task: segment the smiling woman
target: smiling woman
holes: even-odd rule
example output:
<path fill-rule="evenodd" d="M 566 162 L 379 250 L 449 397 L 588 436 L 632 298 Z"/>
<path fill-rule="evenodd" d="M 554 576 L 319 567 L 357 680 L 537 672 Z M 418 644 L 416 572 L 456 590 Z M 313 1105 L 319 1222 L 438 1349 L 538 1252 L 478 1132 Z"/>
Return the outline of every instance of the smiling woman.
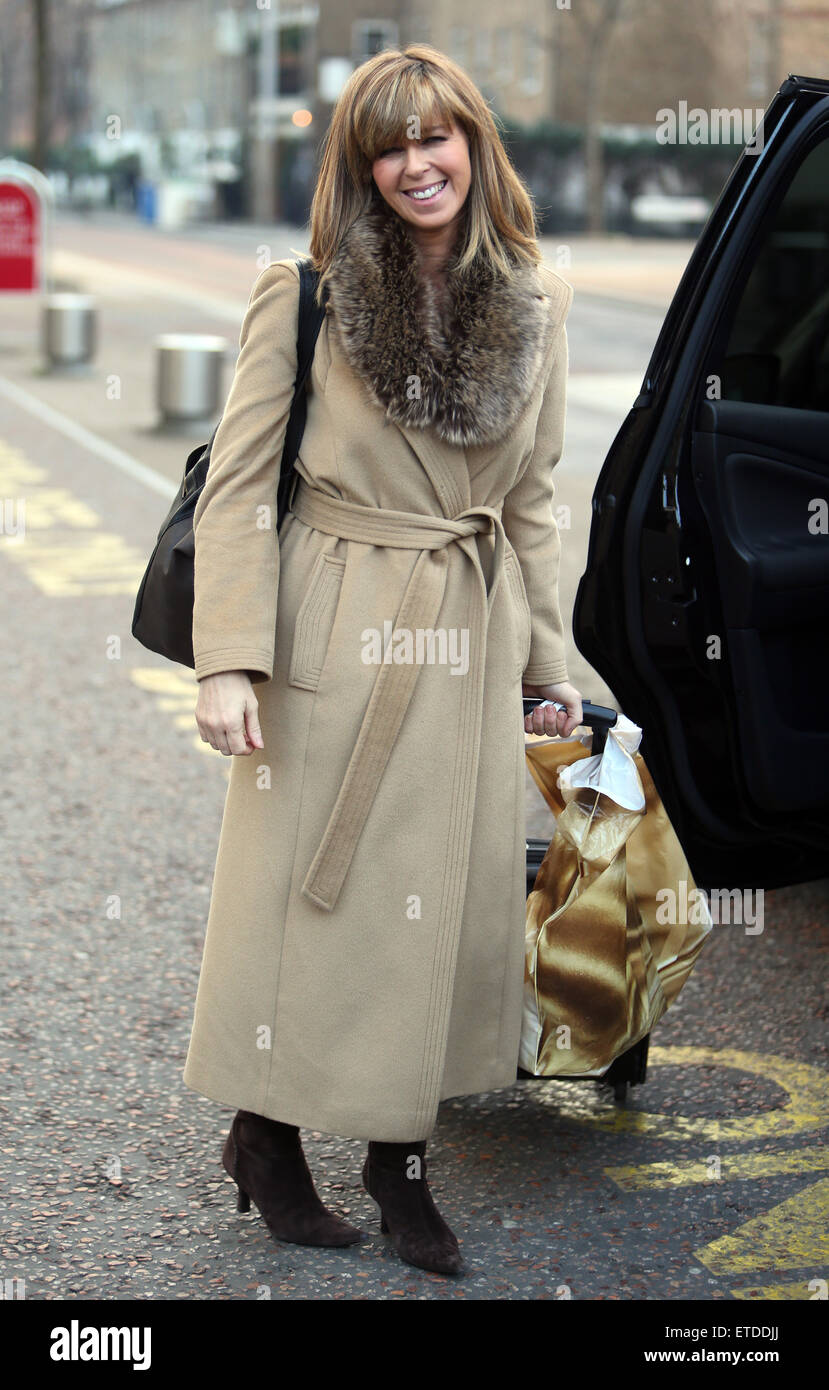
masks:
<path fill-rule="evenodd" d="M 236 372 L 196 511 L 193 635 L 202 737 L 233 757 L 184 1082 L 214 1100 L 239 1106 L 222 1157 L 245 1205 L 252 1197 L 279 1239 L 330 1246 L 353 1244 L 361 1233 L 319 1202 L 299 1144 L 298 1126 L 369 1140 L 362 1180 L 404 1260 L 453 1275 L 462 1267 L 458 1242 L 434 1206 L 426 1181 L 425 1148 L 442 1100 L 516 1082 L 524 987 L 525 879 L 525 766 L 521 692 L 561 702 L 540 715 L 548 732 L 570 733 L 582 716 L 580 697 L 568 681 L 557 592 L 559 537 L 552 509 L 553 471 L 563 446 L 570 285 L 540 261 L 531 199 L 507 158 L 485 100 L 466 74 L 439 51 L 420 45 L 379 54 L 352 73 L 334 110 L 311 211 L 311 254 L 326 312 L 315 350 L 295 491 L 278 535 L 257 520 L 274 497 L 296 370 L 299 270 L 292 258 L 266 268 L 252 290 Z"/>
<path fill-rule="evenodd" d="M 413 135 L 406 137 L 404 146 L 390 146 L 371 164 L 374 183 L 384 199 L 412 228 L 412 236 L 418 250 L 422 267 L 442 288 L 445 284 L 445 267 L 457 237 L 471 181 L 469 142 L 462 128 L 448 115 L 443 125 L 433 124 L 419 138 L 420 120 L 415 115 L 407 124 Z"/>
<path fill-rule="evenodd" d="M 510 162 L 486 100 L 464 70 L 430 45 L 410 45 L 403 54 L 388 49 L 354 70 L 337 104 L 326 139 L 311 216 L 311 253 L 325 283 L 334 252 L 349 225 L 366 209 L 366 193 L 380 195 L 411 228 L 421 251 L 447 249 L 452 233 L 458 234 L 458 269 L 463 275 L 479 262 L 503 276 L 510 276 L 517 267 L 541 263 L 531 196 Z M 446 188 L 434 197 L 419 199 L 413 195 L 445 180 Z M 422 234 L 434 232 L 443 227 L 443 239 L 430 241 Z"/>

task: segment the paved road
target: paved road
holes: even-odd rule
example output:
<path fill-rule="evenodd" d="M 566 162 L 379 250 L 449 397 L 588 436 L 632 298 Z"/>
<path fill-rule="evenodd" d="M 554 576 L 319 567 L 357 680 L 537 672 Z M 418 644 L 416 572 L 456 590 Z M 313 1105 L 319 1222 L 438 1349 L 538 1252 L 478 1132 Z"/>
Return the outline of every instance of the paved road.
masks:
<path fill-rule="evenodd" d="M 309 1161 L 323 1196 L 366 1228 L 371 1239 L 347 1252 L 318 1252 L 273 1242 L 257 1214 L 239 1215 L 218 1155 L 232 1112 L 190 1092 L 181 1081 L 229 764 L 201 742 L 193 720 L 194 680 L 133 643 L 129 632 L 134 594 L 171 487 L 192 444 L 153 432 L 150 339 L 161 328 L 222 329 L 234 345 L 252 274 L 235 239 L 214 234 L 167 240 L 138 227 L 66 227 L 60 243 L 100 271 L 101 347 L 89 376 L 39 377 L 30 306 L 16 305 L 6 317 L 0 362 L 0 492 L 7 520 L 0 550 L 4 621 L 2 860 L 4 965 L 0 1022 L 2 1220 L 0 1279 L 20 1281 L 27 1299 L 200 1299 L 295 1298 L 350 1299 L 803 1300 L 826 1296 L 829 1086 L 826 1069 L 826 882 L 765 894 L 763 933 L 717 926 L 685 991 L 653 1035 L 648 1081 L 617 1106 L 608 1088 L 589 1082 L 535 1082 L 444 1103 L 430 1148 L 435 1196 L 462 1242 L 471 1273 L 456 1281 L 404 1267 L 379 1229 L 377 1209 L 360 1187 L 360 1141 L 304 1132 Z M 573 385 L 560 495 L 574 501 L 565 586 L 579 576 L 585 499 L 624 410 L 591 397 L 593 372 L 637 383 L 661 317 L 652 307 L 589 298 L 586 292 L 573 304 Z M 21 497 L 26 508 L 26 542 L 15 541 L 13 523 Z M 603 689 L 586 669 L 575 679 L 596 699 Z"/>

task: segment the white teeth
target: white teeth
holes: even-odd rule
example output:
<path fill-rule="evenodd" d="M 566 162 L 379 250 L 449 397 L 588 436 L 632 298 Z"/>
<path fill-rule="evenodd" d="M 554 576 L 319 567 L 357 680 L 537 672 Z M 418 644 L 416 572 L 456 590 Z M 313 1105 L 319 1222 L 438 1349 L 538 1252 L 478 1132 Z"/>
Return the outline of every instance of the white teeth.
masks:
<path fill-rule="evenodd" d="M 440 189 L 446 184 L 446 179 L 433 185 L 429 188 L 421 191 L 408 191 L 408 195 L 416 199 L 424 199 L 434 195 Z"/>

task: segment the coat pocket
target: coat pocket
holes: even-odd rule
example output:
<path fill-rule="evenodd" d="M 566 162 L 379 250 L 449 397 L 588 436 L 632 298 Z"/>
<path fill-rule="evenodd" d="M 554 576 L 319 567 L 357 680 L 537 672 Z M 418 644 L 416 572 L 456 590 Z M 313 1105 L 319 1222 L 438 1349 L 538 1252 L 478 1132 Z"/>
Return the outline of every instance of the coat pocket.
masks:
<path fill-rule="evenodd" d="M 290 684 L 311 691 L 317 690 L 333 627 L 339 599 L 346 559 L 322 553 L 317 559 L 304 597 L 297 613 L 288 679 Z"/>
<path fill-rule="evenodd" d="M 518 649 L 520 654 L 514 669 L 514 678 L 520 678 L 529 661 L 532 636 L 532 625 L 531 612 L 517 554 L 511 549 L 506 552 L 504 562 L 505 573 L 521 619 L 521 625 L 518 631 Z"/>

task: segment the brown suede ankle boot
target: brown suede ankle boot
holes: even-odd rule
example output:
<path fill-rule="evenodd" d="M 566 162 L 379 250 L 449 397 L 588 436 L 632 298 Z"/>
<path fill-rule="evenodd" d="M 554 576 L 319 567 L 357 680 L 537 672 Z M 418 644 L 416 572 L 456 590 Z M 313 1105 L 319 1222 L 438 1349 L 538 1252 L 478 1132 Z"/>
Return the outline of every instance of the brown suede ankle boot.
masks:
<path fill-rule="evenodd" d="M 464 1265 L 456 1237 L 438 1212 L 426 1181 L 425 1141 L 394 1144 L 370 1140 L 362 1174 L 364 1187 L 381 1208 L 381 1231 L 391 1233 L 397 1252 L 406 1263 L 438 1273 L 453 1274 L 462 1272 Z"/>
<path fill-rule="evenodd" d="M 279 1240 L 307 1245 L 341 1247 L 361 1241 L 364 1233 L 325 1207 L 316 1191 L 301 1144 L 298 1127 L 269 1119 L 253 1112 L 239 1110 L 235 1116 L 223 1148 L 222 1164 L 238 1185 L 237 1210 L 248 1212 L 252 1198 L 272 1234 Z"/>

